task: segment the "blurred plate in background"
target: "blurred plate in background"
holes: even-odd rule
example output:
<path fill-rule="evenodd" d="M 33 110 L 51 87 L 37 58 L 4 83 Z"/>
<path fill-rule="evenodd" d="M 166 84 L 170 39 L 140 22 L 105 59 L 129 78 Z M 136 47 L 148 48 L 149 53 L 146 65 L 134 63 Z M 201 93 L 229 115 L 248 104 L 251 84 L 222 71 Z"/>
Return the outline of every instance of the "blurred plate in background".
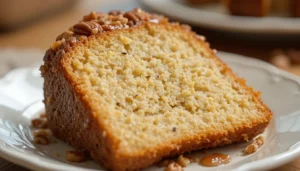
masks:
<path fill-rule="evenodd" d="M 197 6 L 191 6 L 186 4 L 184 0 L 141 0 L 140 2 L 146 7 L 151 9 L 156 12 L 164 14 L 174 19 L 194 25 L 209 28 L 216 30 L 230 32 L 263 34 L 266 35 L 300 35 L 300 18 L 296 18 L 282 17 L 274 15 L 269 16 L 260 18 L 255 17 L 251 17 L 233 16 L 229 15 L 225 9 L 221 4 L 213 4 Z"/>
<path fill-rule="evenodd" d="M 44 1 L 36 0 L 28 0 L 24 1 L 14 0 L 0 0 L 0 31 L 10 31 L 24 25 L 32 23 L 40 19 L 43 19 L 48 16 L 54 15 L 60 12 L 64 11 L 68 9 L 78 1 L 76 0 L 42 0 Z"/>

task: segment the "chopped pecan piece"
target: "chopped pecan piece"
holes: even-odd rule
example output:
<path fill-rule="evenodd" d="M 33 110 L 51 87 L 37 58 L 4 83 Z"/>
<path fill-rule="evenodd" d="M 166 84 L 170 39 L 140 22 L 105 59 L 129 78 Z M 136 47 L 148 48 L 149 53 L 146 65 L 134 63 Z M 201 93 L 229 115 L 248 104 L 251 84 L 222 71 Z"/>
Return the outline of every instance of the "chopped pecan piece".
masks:
<path fill-rule="evenodd" d="M 56 41 L 61 40 L 64 38 L 65 40 L 66 38 L 66 40 L 74 35 L 74 32 L 70 31 L 66 31 L 64 32 L 57 37 L 56 40 Z"/>
<path fill-rule="evenodd" d="M 188 166 L 191 162 L 188 158 L 183 157 L 183 155 L 180 155 L 177 160 L 177 162 L 180 166 L 184 167 Z"/>
<path fill-rule="evenodd" d="M 74 25 L 73 28 L 74 26 L 74 31 L 76 34 L 90 36 L 90 35 L 94 35 L 101 31 L 102 31 L 102 27 L 97 23 L 92 21 L 88 21 L 84 22 L 81 22 L 77 24 Z"/>
<path fill-rule="evenodd" d="M 170 163 L 172 164 L 169 164 L 167 168 L 166 167 L 165 171 L 184 171 L 184 170 L 179 164 L 175 163 Z"/>
<path fill-rule="evenodd" d="M 47 128 L 48 127 L 47 118 L 43 117 L 44 118 L 38 118 L 31 120 L 31 125 L 35 128 Z"/>
<path fill-rule="evenodd" d="M 51 133 L 50 130 L 41 129 L 39 130 L 38 130 L 34 132 L 33 131 L 34 141 L 36 144 L 46 145 L 50 143 L 50 141 L 49 137 Z"/>
<path fill-rule="evenodd" d="M 255 152 L 263 145 L 265 141 L 263 137 L 261 136 L 259 136 L 259 137 L 254 140 L 254 141 L 243 150 L 244 154 L 249 155 L 247 154 L 251 154 Z"/>
<path fill-rule="evenodd" d="M 89 21 L 97 19 L 97 15 L 93 10 L 90 14 L 83 17 L 83 21 Z"/>
<path fill-rule="evenodd" d="M 124 15 L 124 17 L 128 19 L 128 20 L 133 22 L 135 24 L 139 22 L 141 20 L 132 12 L 126 12 Z"/>

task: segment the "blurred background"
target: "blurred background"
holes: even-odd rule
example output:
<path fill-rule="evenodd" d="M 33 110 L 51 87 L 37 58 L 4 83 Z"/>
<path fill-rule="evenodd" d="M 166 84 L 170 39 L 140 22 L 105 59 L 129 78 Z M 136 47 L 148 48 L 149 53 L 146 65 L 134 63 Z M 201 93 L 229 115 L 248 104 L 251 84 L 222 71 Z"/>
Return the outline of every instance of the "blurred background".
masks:
<path fill-rule="evenodd" d="M 300 27 L 294 28 L 293 32 L 286 34 L 269 33 L 266 29 L 261 34 L 258 30 L 251 32 L 251 29 L 246 32 L 239 31 L 238 28 L 230 27 L 230 23 L 242 26 L 250 18 L 249 22 L 258 22 L 260 25 L 263 20 L 266 24 L 272 24 L 272 20 L 277 21 L 276 15 L 271 14 L 271 22 L 269 23 L 268 16 L 262 17 L 267 12 L 262 9 L 262 13 L 251 14 L 246 15 L 261 15 L 246 19 L 239 17 L 235 20 L 228 12 L 224 12 L 225 7 L 219 4 L 218 0 L 175 0 L 171 2 L 173 0 L 143 0 L 143 2 L 136 0 L 35 0 L 19 1 L 15 0 L 0 0 L 0 78 L 12 69 L 21 67 L 36 66 L 42 63 L 43 56 L 45 52 L 55 40 L 56 36 L 63 32 L 91 11 L 98 11 L 105 12 L 115 9 L 130 10 L 136 7 L 140 6 L 145 10 L 163 13 L 170 16 L 172 20 L 180 20 L 181 22 L 191 24 L 194 31 L 206 37 L 212 48 L 223 51 L 240 54 L 266 61 L 296 75 L 300 75 Z M 0 171 L 16 169 L 17 170 L 27 170 L 0 159 Z M 300 159 L 291 163 L 276 170 L 300 170 Z M 284 15 L 287 19 L 283 21 L 288 25 L 300 24 L 300 19 L 289 19 Z M 227 29 L 217 29 L 222 24 L 229 26 Z M 220 23 L 213 18 L 224 19 L 224 23 Z M 284 33 L 284 26 L 280 25 L 281 29 L 281 33 Z M 204 11 L 201 16 L 197 16 L 197 12 L 201 12 Z M 214 4 L 207 4 L 208 1 L 214 1 Z M 165 7 L 155 3 L 164 3 Z M 278 5 L 274 8 L 280 8 L 284 5 Z M 238 12 L 237 10 L 236 15 L 245 15 Z M 177 16 L 182 16 L 187 15 L 187 18 Z M 210 26 L 203 23 L 210 23 Z M 287 2 L 284 0 L 279 0 L 282 2 Z M 157 9 L 154 5 L 158 5 Z M 256 9 L 258 7 L 250 7 Z"/>
<path fill-rule="evenodd" d="M 45 1 L 35 0 L 22 1 L 12 0 L 8 1 L 0 0 L 0 76 L 2 76 L 10 70 L 14 68 L 40 63 L 45 51 L 55 39 L 57 35 L 64 31 L 92 10 L 105 12 L 114 9 L 130 10 L 138 6 L 151 11 L 168 14 L 167 10 L 180 14 L 187 14 L 191 13 L 191 17 L 201 20 L 208 18 L 211 13 L 206 16 L 195 16 L 195 11 L 188 11 L 191 9 L 201 11 L 202 5 L 206 11 L 207 9 L 217 10 L 214 8 L 206 8 L 208 6 L 215 6 L 207 3 L 209 1 L 219 1 L 217 0 L 175 0 L 173 1 L 187 8 L 171 9 L 171 5 L 166 4 L 168 0 L 164 0 L 160 1 L 156 0 L 150 1 L 144 0 L 143 2 L 136 0 L 43 0 Z M 257 34 L 257 32 L 238 33 L 240 30 L 222 30 L 222 29 L 207 27 L 202 23 L 189 22 L 188 18 L 181 18 L 180 21 L 192 24 L 194 31 L 205 36 L 210 43 L 211 47 L 221 51 L 225 51 L 249 56 L 270 62 L 290 72 L 300 75 L 300 27 L 295 28 L 299 30 L 297 34 L 291 34 L 283 36 L 264 34 Z M 166 1 L 165 5 L 170 8 L 160 9 L 152 5 L 155 1 L 160 2 Z M 227 18 L 229 22 L 224 23 L 231 24 L 229 13 Z M 262 19 L 257 18 L 258 22 Z M 202 2 L 206 2 L 203 6 Z M 158 3 L 158 7 L 162 6 Z M 296 22 L 300 23 L 300 19 Z M 290 21 L 285 23 L 291 23 Z"/>

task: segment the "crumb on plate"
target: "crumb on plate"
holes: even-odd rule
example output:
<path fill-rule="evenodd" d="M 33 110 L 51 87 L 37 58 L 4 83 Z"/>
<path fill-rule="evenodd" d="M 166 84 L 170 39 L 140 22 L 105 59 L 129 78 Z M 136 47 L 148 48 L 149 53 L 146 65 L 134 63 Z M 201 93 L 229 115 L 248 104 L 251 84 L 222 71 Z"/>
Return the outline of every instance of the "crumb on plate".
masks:
<path fill-rule="evenodd" d="M 180 155 L 177 160 L 177 162 L 180 166 L 184 167 L 188 166 L 191 162 L 190 159 L 187 158 L 182 155 Z"/>
<path fill-rule="evenodd" d="M 251 154 L 255 152 L 264 144 L 265 140 L 262 136 L 260 136 L 257 138 L 243 150 L 244 154 L 249 155 L 247 154 Z"/>
<path fill-rule="evenodd" d="M 184 169 L 177 163 L 170 163 L 166 169 L 164 170 L 167 171 L 184 171 Z"/>
<path fill-rule="evenodd" d="M 50 142 L 49 136 L 51 135 L 51 131 L 46 129 L 40 129 L 38 130 L 34 132 L 33 131 L 34 142 L 37 144 L 44 145 L 48 145 Z"/>

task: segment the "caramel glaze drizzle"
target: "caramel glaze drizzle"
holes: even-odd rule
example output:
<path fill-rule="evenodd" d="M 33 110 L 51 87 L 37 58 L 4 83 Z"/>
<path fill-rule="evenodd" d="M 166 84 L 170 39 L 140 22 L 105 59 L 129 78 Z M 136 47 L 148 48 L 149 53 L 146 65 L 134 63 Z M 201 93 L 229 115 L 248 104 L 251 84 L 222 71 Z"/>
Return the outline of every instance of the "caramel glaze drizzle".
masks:
<path fill-rule="evenodd" d="M 200 164 L 204 166 L 214 167 L 217 166 L 227 164 L 231 162 L 231 159 L 230 155 L 226 154 L 218 153 L 213 153 L 213 154 L 206 156 L 205 156 L 200 160 Z"/>

